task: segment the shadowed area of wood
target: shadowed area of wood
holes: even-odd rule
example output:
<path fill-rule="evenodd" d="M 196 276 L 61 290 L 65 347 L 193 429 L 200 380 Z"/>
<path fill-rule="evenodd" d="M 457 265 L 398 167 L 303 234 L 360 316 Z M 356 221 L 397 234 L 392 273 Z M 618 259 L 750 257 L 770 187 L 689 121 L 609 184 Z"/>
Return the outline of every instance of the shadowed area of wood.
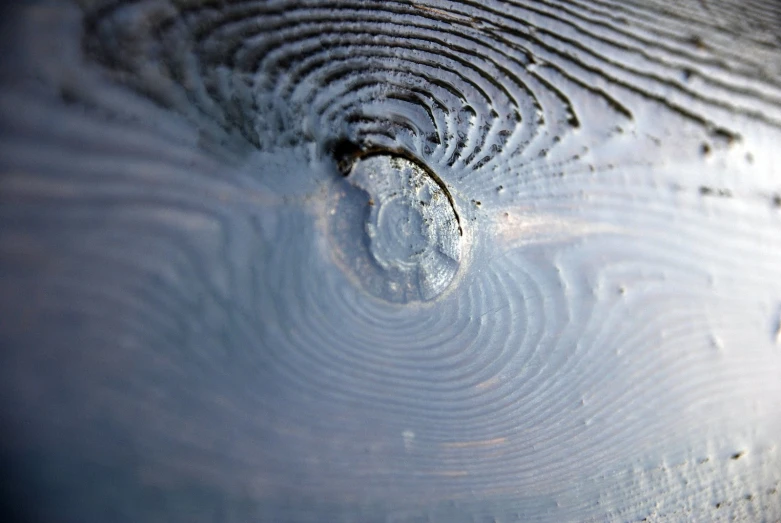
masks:
<path fill-rule="evenodd" d="M 0 459 L 5 475 L 4 497 L 31 520 L 73 522 L 363 522 L 779 520 L 781 510 L 781 15 L 775 1 L 294 1 L 85 0 L 77 2 L 30 2 L 3 8 L 0 76 Z M 369 177 L 408 168 L 394 183 Z"/>

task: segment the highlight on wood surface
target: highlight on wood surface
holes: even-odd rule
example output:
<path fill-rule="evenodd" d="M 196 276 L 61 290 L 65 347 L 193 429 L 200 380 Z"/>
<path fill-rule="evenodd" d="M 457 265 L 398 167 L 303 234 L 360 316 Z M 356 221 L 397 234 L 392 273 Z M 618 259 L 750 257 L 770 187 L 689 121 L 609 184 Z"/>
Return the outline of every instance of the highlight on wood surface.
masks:
<path fill-rule="evenodd" d="M 238 522 L 777 521 L 781 515 L 781 6 L 771 0 L 573 0 L 308 0 L 79 0 L 60 2 L 32 1 L 2 6 L 0 76 L 0 449 L 5 497 L 21 520 L 67 522 Z"/>

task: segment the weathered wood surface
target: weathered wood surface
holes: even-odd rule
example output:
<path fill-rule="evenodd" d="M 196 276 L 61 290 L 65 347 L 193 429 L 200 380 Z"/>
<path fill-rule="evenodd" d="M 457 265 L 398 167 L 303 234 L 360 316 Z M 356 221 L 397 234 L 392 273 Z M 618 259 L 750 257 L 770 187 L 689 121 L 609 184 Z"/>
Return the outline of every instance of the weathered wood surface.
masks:
<path fill-rule="evenodd" d="M 31 2 L 4 8 L 0 109 L 0 403 L 6 496 L 29 517 L 66 522 L 597 521 L 779 520 L 781 507 L 781 9 L 775 1 L 331 1 L 83 1 L 79 4 Z M 337 168 L 352 147 L 399 150 L 425 164 L 447 187 L 460 220 L 458 272 L 444 291 L 428 301 L 384 302 L 360 282 L 370 254 L 338 221 L 351 213 L 363 220 L 368 202 L 344 199 L 349 185 Z"/>

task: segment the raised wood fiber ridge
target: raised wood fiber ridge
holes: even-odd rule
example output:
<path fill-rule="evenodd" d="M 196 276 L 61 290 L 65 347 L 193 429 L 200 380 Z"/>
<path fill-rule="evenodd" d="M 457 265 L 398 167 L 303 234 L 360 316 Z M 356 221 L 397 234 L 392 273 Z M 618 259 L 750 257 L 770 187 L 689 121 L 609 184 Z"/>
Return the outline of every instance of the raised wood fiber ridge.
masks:
<path fill-rule="evenodd" d="M 3 496 L 31 522 L 238 522 L 779 521 L 781 514 L 781 7 L 776 1 L 299 1 L 82 0 L 75 2 L 27 2 L 2 8 L 0 78 L 0 450 L 5 479 Z M 412 159 L 422 170 L 389 185 L 352 169 L 377 155 L 383 170 Z"/>

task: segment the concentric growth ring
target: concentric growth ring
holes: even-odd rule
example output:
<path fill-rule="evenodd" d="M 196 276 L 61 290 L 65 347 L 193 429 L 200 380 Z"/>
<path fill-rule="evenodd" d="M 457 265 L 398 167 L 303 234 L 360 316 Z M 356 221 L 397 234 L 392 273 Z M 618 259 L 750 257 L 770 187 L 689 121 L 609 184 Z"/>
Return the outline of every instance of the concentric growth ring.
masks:
<path fill-rule="evenodd" d="M 462 230 L 452 198 L 445 185 L 435 174 L 413 159 L 387 151 L 375 151 L 355 161 L 346 172 L 345 184 L 340 184 L 335 197 L 337 203 L 332 222 L 332 237 L 335 241 L 334 250 L 342 265 L 370 294 L 388 301 L 401 303 L 432 300 L 441 294 L 450 284 L 458 271 L 462 253 L 461 237 Z"/>

